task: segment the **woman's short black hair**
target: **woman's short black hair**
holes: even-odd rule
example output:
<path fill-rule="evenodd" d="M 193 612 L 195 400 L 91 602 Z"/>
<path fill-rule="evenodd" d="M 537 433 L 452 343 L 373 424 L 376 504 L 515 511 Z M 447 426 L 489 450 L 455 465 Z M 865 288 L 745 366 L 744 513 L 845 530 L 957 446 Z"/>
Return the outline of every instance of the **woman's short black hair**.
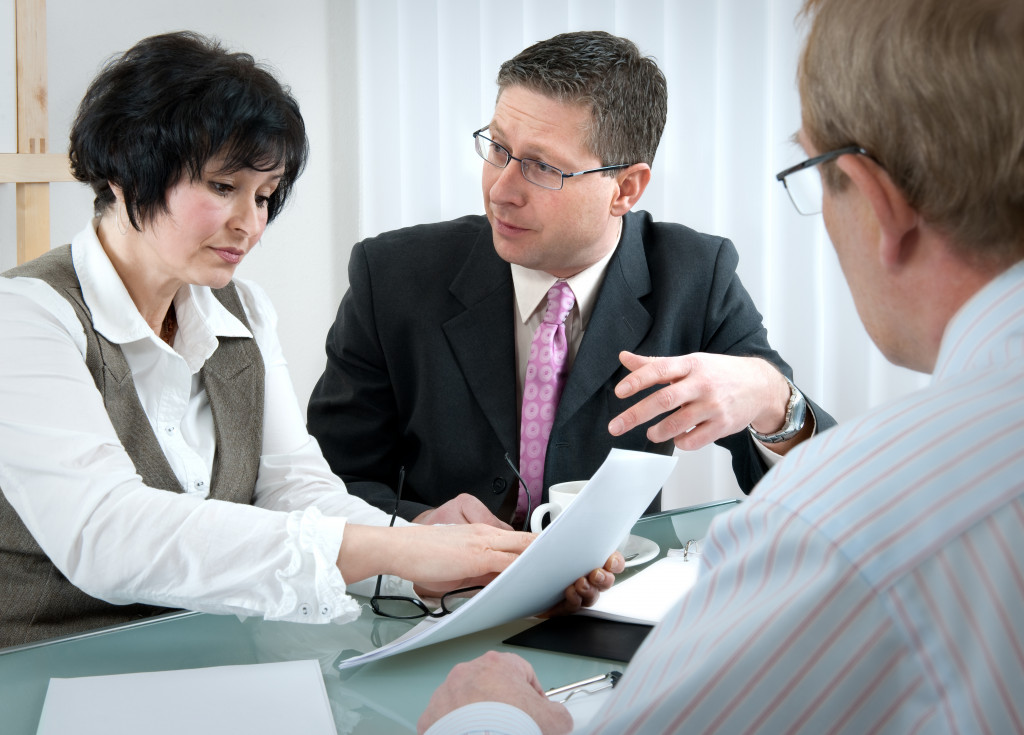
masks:
<path fill-rule="evenodd" d="M 178 32 L 148 37 L 121 55 L 109 61 L 87 89 L 71 129 L 69 153 L 74 177 L 91 185 L 96 195 L 94 205 L 100 215 L 115 201 L 110 182 L 122 189 L 130 222 L 137 229 L 156 214 L 167 211 L 166 192 L 184 177 L 199 181 L 205 165 L 214 157 L 223 156 L 222 174 L 249 168 L 267 172 L 284 164 L 284 174 L 268 203 L 268 222 L 276 217 L 307 160 L 308 142 L 298 104 L 287 89 L 248 54 L 227 52 L 215 41 L 193 32 Z"/>

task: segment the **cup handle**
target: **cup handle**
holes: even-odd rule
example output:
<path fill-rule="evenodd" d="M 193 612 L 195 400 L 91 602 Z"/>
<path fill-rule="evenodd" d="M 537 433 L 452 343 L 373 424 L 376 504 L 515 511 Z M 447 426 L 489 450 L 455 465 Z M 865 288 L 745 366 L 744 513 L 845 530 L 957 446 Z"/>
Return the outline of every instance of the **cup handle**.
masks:
<path fill-rule="evenodd" d="M 560 510 L 560 506 L 552 502 L 547 502 L 534 509 L 531 515 L 530 522 L 530 528 L 532 532 L 539 533 L 543 528 L 543 519 L 545 514 L 550 512 L 553 520 L 557 515 Z"/>

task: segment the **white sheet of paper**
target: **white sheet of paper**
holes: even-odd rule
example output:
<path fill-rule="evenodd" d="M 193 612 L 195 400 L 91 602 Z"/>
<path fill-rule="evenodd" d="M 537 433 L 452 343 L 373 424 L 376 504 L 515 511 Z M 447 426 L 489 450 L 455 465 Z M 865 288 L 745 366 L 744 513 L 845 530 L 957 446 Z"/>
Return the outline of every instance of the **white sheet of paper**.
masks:
<path fill-rule="evenodd" d="M 612 589 L 602 594 L 594 606 L 581 610 L 578 614 L 634 623 L 656 624 L 662 620 L 668 612 L 696 583 L 700 562 L 692 556 L 685 560 L 681 557 L 667 557 L 657 561 L 628 579 L 614 585 Z"/>
<path fill-rule="evenodd" d="M 277 735 L 284 733 L 335 735 L 336 729 L 319 664 L 314 660 L 273 663 L 50 680 L 37 735 L 138 735 L 142 733 L 149 735 L 223 735 L 228 732 L 249 735 Z"/>
<path fill-rule="evenodd" d="M 344 669 L 401 652 L 472 633 L 545 611 L 561 600 L 567 585 L 594 569 L 601 567 L 656 495 L 676 464 L 676 457 L 627 450 L 613 449 L 573 503 L 566 508 L 511 565 L 486 587 L 451 614 L 436 620 L 427 619 L 393 642 L 368 653 L 339 662 L 338 669 Z"/>

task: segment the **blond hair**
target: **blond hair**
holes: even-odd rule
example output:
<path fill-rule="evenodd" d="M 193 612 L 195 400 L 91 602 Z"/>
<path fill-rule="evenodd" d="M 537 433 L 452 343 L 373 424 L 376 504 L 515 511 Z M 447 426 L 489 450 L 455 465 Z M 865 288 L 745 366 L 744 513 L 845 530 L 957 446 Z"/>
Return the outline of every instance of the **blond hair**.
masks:
<path fill-rule="evenodd" d="M 802 13 L 812 22 L 798 71 L 804 133 L 819 153 L 854 144 L 862 146 L 879 162 L 925 220 L 947 234 L 962 258 L 1011 264 L 1024 257 L 1024 0 L 806 0 Z M 834 167 L 824 167 L 825 184 L 836 191 L 844 185 L 844 176 Z"/>

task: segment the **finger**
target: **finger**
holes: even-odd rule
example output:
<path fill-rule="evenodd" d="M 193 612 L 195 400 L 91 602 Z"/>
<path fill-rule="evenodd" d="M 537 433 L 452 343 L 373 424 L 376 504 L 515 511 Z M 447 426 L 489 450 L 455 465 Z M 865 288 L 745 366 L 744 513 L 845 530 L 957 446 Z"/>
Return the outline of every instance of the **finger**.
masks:
<path fill-rule="evenodd" d="M 648 427 L 646 435 L 649 440 L 656 443 L 672 440 L 685 435 L 706 420 L 705 416 L 699 415 L 696 407 L 690 404 L 686 404 L 662 417 L 660 421 Z"/>
<path fill-rule="evenodd" d="M 720 438 L 734 433 L 743 428 L 744 424 L 731 425 L 726 414 L 720 410 L 720 405 L 712 398 L 705 395 L 691 393 L 697 386 L 687 384 L 684 392 L 682 383 L 677 383 L 671 387 L 677 391 L 676 396 L 682 399 L 676 410 L 663 416 L 660 421 L 649 426 L 646 435 L 653 442 L 661 442 L 676 439 L 692 432 L 699 427 L 700 431 L 683 443 L 692 449 L 696 449 Z M 653 399 L 657 394 L 648 397 Z"/>
<path fill-rule="evenodd" d="M 508 531 L 506 532 L 499 532 L 496 538 L 492 539 L 490 545 L 483 550 L 481 559 L 482 569 L 491 572 L 499 573 L 513 563 L 532 542 L 536 538 L 536 534 L 526 532 Z M 488 533 L 495 533 L 493 530 Z"/>
<path fill-rule="evenodd" d="M 492 514 L 486 507 L 481 504 L 478 506 L 472 506 L 464 509 L 463 515 L 467 523 L 479 523 L 504 530 L 513 531 L 512 526 L 507 523 L 502 521 Z"/>
<path fill-rule="evenodd" d="M 696 398 L 689 383 L 685 381 L 680 381 L 661 388 L 631 406 L 614 418 L 609 424 L 609 431 L 614 437 L 631 430 L 640 425 L 651 421 L 665 413 L 681 407 L 685 407 Z M 664 441 L 671 438 L 677 434 L 669 434 L 656 439 L 648 430 L 648 437 L 655 441 Z M 669 423 L 673 426 L 687 419 L 683 414 Z M 687 426 L 678 428 L 680 433 L 695 424 L 691 423 Z"/>
<path fill-rule="evenodd" d="M 596 602 L 600 595 L 600 590 L 591 585 L 587 578 L 585 577 L 578 579 L 574 586 L 579 597 L 581 605 L 585 607 L 591 606 Z"/>
<path fill-rule="evenodd" d="M 619 359 L 622 365 L 632 372 L 642 367 L 656 358 L 647 356 L 642 356 L 625 350 L 619 352 Z"/>
<path fill-rule="evenodd" d="M 604 569 L 613 575 L 622 572 L 625 568 L 625 562 L 623 554 L 616 550 L 608 559 L 604 565 Z"/>
<path fill-rule="evenodd" d="M 658 362 L 661 358 L 640 356 L 627 352 L 621 352 L 619 358 L 623 365 L 631 372 L 615 386 L 615 394 L 620 398 L 625 398 L 630 396 L 650 385 L 658 379 L 660 368 Z"/>
<path fill-rule="evenodd" d="M 532 666 L 524 659 L 516 655 L 520 662 L 521 670 L 525 672 L 529 685 L 538 693 L 542 695 L 544 694 L 544 690 Z"/>
<path fill-rule="evenodd" d="M 512 530 L 512 526 L 488 511 L 487 512 L 487 518 L 476 519 L 475 517 L 471 522 L 474 523 L 485 523 L 496 528 L 500 528 L 504 531 L 508 531 Z"/>
<path fill-rule="evenodd" d="M 675 436 L 673 442 L 676 447 L 684 451 L 696 451 L 733 432 L 722 431 L 720 427 L 713 422 L 705 422 L 695 427 L 688 432 Z"/>
<path fill-rule="evenodd" d="M 570 609 L 578 609 L 583 601 L 590 588 L 589 584 L 580 585 L 583 577 L 567 587 L 565 591 L 563 604 Z"/>
<path fill-rule="evenodd" d="M 638 357 L 638 362 L 632 363 L 637 366 L 621 381 L 615 387 L 616 396 L 620 398 L 626 398 L 642 390 L 658 385 L 668 384 L 687 377 L 693 370 L 696 360 L 689 355 L 664 357 Z M 620 353 L 620 361 L 623 356 L 631 353 Z"/>
<path fill-rule="evenodd" d="M 521 553 L 537 538 L 538 534 L 530 532 L 511 530 L 497 534 L 496 542 L 493 548 L 498 551 L 515 553 L 517 555 Z M 494 533 L 492 530 L 487 533 Z"/>
<path fill-rule="evenodd" d="M 570 615 L 576 613 L 583 607 L 586 597 L 581 595 L 575 587 L 575 585 L 571 585 L 566 591 L 565 597 L 556 608 L 556 615 Z"/>
<path fill-rule="evenodd" d="M 563 595 L 563 599 L 546 611 L 537 616 L 541 618 L 546 618 L 565 615 L 572 614 L 580 610 L 583 605 L 583 599 L 576 587 L 576 582 L 566 588 Z"/>
<path fill-rule="evenodd" d="M 587 579 L 591 587 L 599 591 L 604 591 L 611 588 L 614 583 L 614 575 L 602 569 L 596 569 L 587 574 Z"/>

